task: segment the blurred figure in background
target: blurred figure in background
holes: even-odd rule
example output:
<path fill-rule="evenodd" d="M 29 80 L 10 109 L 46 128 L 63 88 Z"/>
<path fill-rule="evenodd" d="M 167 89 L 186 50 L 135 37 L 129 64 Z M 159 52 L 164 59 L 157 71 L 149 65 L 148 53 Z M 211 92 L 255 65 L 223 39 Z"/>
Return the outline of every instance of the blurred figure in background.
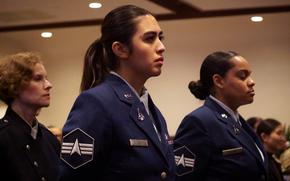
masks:
<path fill-rule="evenodd" d="M 245 121 L 254 129 L 255 133 L 257 129 L 257 127 L 262 120 L 262 118 L 258 117 L 251 117 Z"/>
<path fill-rule="evenodd" d="M 285 149 L 286 139 L 284 134 L 284 130 L 282 124 L 278 121 L 274 119 L 266 119 L 262 121 L 258 125 L 257 129 L 257 133 L 261 140 L 262 140 L 263 144 L 268 156 L 268 181 L 284 181 L 283 177 L 280 163 L 274 158 L 274 154 L 281 151 Z"/>
<path fill-rule="evenodd" d="M 287 144 L 284 146 L 286 147 L 279 156 L 279 160 L 281 165 L 283 176 L 284 174 L 284 178 L 286 181 L 290 181 L 290 152 L 289 143 L 287 140 Z"/>
<path fill-rule="evenodd" d="M 61 143 L 62 137 L 62 130 L 58 127 L 51 125 L 47 126 L 47 128 L 51 131 L 53 135 L 55 135 L 59 142 Z"/>
<path fill-rule="evenodd" d="M 5 115 L 0 121 L 0 172 L 1 178 L 6 178 L 10 181 L 57 181 L 59 172 L 58 168 L 59 164 L 60 145 L 55 136 L 43 125 L 36 119 L 40 112 L 41 108 L 50 106 L 50 92 L 52 85 L 47 79 L 47 73 L 40 58 L 37 54 L 29 52 L 25 52 L 9 56 L 0 60 L 0 99 L 4 101 L 8 106 Z"/>

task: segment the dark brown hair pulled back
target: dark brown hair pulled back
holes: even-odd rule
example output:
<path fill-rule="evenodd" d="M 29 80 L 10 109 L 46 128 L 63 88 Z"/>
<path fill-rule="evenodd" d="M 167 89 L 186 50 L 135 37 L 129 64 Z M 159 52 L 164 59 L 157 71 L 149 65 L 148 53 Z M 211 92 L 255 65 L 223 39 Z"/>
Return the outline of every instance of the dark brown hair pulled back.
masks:
<path fill-rule="evenodd" d="M 206 57 L 203 62 L 201 66 L 200 73 L 200 80 L 196 81 L 191 81 L 188 86 L 188 87 L 193 95 L 197 98 L 201 100 L 203 100 L 212 93 L 213 81 L 213 75 L 217 74 L 223 77 L 224 77 L 227 72 L 233 67 L 233 64 L 229 61 L 234 57 L 239 55 L 235 52 L 231 51 L 226 52 L 220 51 L 211 54 Z"/>
<path fill-rule="evenodd" d="M 131 42 L 132 38 L 136 31 L 136 27 L 138 22 L 136 20 L 139 16 L 143 16 L 148 14 L 152 15 L 150 12 L 142 8 L 132 5 L 126 5 L 117 8 L 108 13 L 105 17 L 102 24 L 101 31 L 102 36 L 91 44 L 88 49 L 86 53 L 84 62 L 83 73 L 80 90 L 83 91 L 93 87 L 97 85 L 102 82 L 111 70 L 115 70 L 118 66 L 118 61 L 115 55 L 112 50 L 112 44 L 117 41 L 127 46 L 131 51 Z"/>

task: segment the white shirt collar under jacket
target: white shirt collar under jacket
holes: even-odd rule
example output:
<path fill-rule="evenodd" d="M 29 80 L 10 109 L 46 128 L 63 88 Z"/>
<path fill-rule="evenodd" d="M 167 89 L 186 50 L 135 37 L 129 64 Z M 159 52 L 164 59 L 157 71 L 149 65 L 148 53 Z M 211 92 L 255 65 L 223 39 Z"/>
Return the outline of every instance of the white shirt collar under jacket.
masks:
<path fill-rule="evenodd" d="M 231 116 L 237 123 L 241 124 L 239 121 L 239 115 L 237 111 L 235 114 L 235 112 L 223 103 L 211 95 L 209 97 L 224 109 L 225 109 L 227 113 L 231 115 Z"/>
<path fill-rule="evenodd" d="M 117 73 L 113 71 L 110 71 L 110 73 L 118 77 L 124 81 L 135 94 L 144 105 L 146 110 L 148 114 L 149 115 L 150 115 L 149 112 L 148 99 L 148 95 L 149 95 L 147 90 L 144 86 L 142 90 L 142 95 L 140 96 L 134 88 L 122 77 Z"/>
<path fill-rule="evenodd" d="M 32 139 L 36 139 L 37 138 L 38 128 L 39 125 L 37 121 L 36 123 L 31 129 L 31 136 L 34 138 Z"/>
<path fill-rule="evenodd" d="M 161 138 L 160 133 L 159 133 L 157 128 L 156 127 L 155 121 L 153 117 L 151 115 L 149 108 L 148 101 L 148 97 L 149 95 L 147 90 L 144 86 L 142 89 L 142 95 L 140 96 L 134 88 L 123 78 L 118 74 L 116 72 L 112 71 L 110 71 L 110 73 L 117 76 L 124 81 L 135 94 L 144 105 L 145 108 L 147 113 L 152 119 L 152 123 L 159 140 L 160 142 L 161 140 Z"/>

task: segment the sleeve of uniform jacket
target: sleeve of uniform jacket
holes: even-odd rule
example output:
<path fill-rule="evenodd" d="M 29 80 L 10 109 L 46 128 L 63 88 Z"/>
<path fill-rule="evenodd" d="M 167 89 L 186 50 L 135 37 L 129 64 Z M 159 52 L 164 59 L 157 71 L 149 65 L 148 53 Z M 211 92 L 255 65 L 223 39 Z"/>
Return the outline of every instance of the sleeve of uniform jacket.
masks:
<path fill-rule="evenodd" d="M 184 181 L 187 180 L 193 180 L 195 181 L 204 180 L 205 175 L 207 174 L 206 171 L 207 165 L 211 155 L 212 150 L 211 147 L 211 141 L 209 138 L 206 128 L 203 124 L 202 120 L 199 119 L 192 114 L 188 114 L 183 120 L 180 125 L 178 129 L 174 140 L 174 144 L 175 158 L 177 169 L 178 180 Z M 183 154 L 185 161 L 180 159 Z M 186 160 L 191 160 L 191 162 L 187 162 L 190 164 L 186 164 Z"/>
<path fill-rule="evenodd" d="M 61 164 L 61 180 L 92 180 L 96 179 L 97 175 L 103 175 L 101 174 L 96 174 L 96 172 L 100 173 L 103 172 L 109 159 L 107 159 L 110 152 L 110 146 L 112 138 L 112 123 L 110 117 L 104 108 L 102 102 L 99 97 L 95 95 L 91 92 L 84 92 L 78 97 L 73 106 L 66 122 L 63 129 L 63 142 L 67 134 L 72 132 L 77 129 L 80 130 L 93 139 L 93 155 L 89 161 L 87 157 L 84 161 L 82 156 L 77 157 L 81 160 L 76 160 L 80 163 L 73 169 L 68 163 L 72 160 L 69 160 L 68 156 L 63 160 L 64 154 L 61 154 L 62 161 Z M 62 145 L 62 152 L 63 150 L 64 142 Z M 94 165 L 92 171 L 92 164 Z"/>

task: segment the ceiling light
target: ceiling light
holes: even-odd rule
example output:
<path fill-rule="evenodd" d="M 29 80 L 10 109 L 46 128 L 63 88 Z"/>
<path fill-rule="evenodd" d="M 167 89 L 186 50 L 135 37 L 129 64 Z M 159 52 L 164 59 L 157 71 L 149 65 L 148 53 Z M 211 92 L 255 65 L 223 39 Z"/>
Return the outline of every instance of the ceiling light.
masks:
<path fill-rule="evenodd" d="M 52 37 L 52 33 L 50 32 L 42 32 L 41 35 L 41 37 L 46 38 L 51 38 Z"/>
<path fill-rule="evenodd" d="M 102 4 L 100 3 L 91 3 L 90 2 L 89 7 L 92 8 L 96 9 L 97 8 L 101 8 L 102 6 Z"/>
<path fill-rule="evenodd" d="M 263 17 L 259 16 L 252 16 L 251 19 L 251 21 L 256 22 L 262 22 L 263 21 Z"/>

